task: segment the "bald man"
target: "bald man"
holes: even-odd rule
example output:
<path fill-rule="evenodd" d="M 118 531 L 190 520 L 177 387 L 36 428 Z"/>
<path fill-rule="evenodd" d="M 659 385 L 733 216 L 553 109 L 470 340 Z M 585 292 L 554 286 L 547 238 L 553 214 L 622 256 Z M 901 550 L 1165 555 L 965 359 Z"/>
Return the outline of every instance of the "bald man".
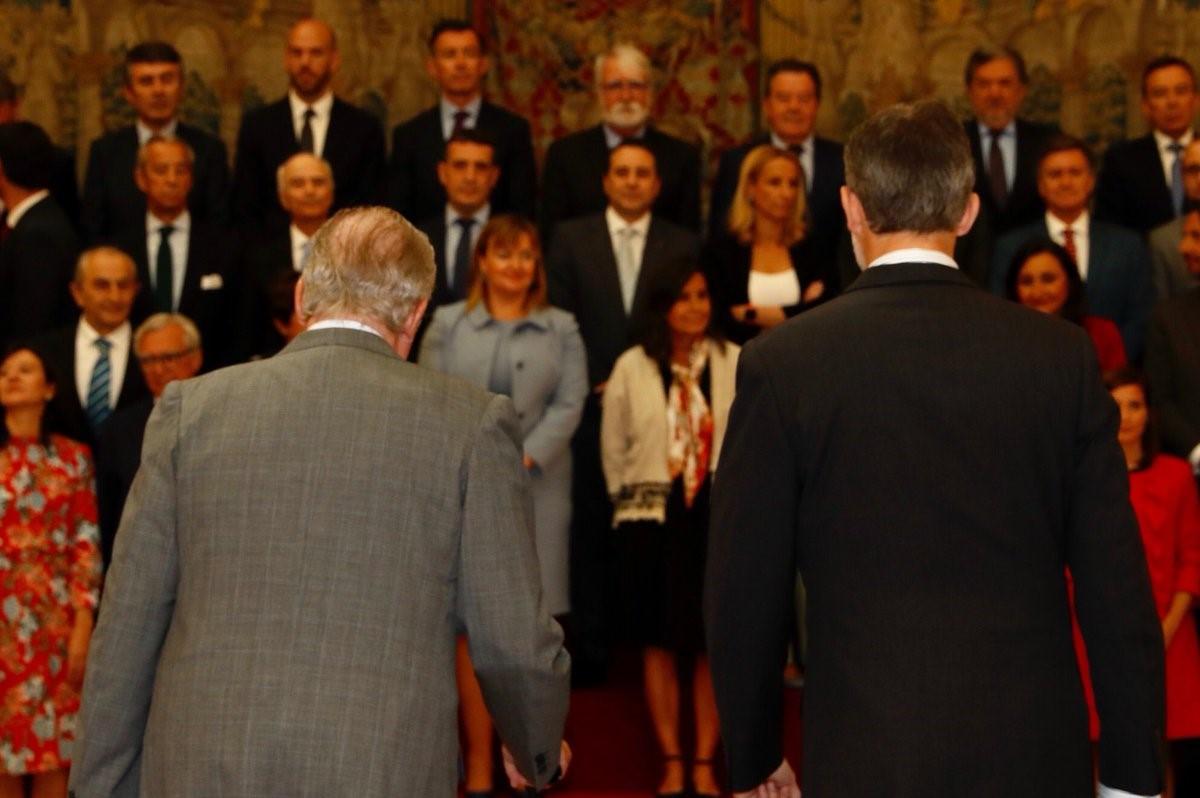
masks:
<path fill-rule="evenodd" d="M 333 202 L 334 209 L 377 202 L 382 192 L 382 179 L 385 174 L 384 135 L 380 121 L 370 114 L 333 96 L 332 81 L 341 63 L 335 33 L 326 22 L 308 18 L 295 23 L 288 32 L 282 60 L 289 79 L 288 95 L 243 117 L 238 141 L 234 180 L 234 216 L 245 230 L 259 232 L 264 224 L 287 224 L 287 217 L 276 196 L 276 169 L 292 155 L 303 150 L 321 157 L 331 165 L 337 188 Z"/>

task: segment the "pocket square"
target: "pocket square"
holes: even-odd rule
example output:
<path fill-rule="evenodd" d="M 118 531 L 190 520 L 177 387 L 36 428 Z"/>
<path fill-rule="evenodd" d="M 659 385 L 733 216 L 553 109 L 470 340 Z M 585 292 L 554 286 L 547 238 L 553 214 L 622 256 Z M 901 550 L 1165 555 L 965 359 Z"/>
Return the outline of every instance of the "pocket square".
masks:
<path fill-rule="evenodd" d="M 221 274 L 217 273 L 206 274 L 201 276 L 200 285 L 201 290 L 220 290 L 223 286 L 223 279 Z"/>

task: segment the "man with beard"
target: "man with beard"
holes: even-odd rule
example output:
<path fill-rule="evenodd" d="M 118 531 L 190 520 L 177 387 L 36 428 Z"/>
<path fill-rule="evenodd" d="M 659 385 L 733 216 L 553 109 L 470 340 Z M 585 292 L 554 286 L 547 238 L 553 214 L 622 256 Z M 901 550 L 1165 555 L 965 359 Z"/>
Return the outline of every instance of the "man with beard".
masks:
<path fill-rule="evenodd" d="M 252 230 L 265 223 L 287 224 L 287 218 L 277 199 L 275 170 L 295 152 L 308 152 L 325 159 L 332 166 L 336 188 L 333 209 L 377 202 L 385 166 L 383 129 L 376 117 L 335 97 L 330 84 L 341 62 L 334 32 L 326 22 L 304 18 L 289 29 L 283 61 L 289 78 L 289 94 L 274 103 L 244 115 L 238 139 L 234 181 L 234 210 L 239 223 Z"/>
<path fill-rule="evenodd" d="M 645 54 L 631 44 L 619 44 L 596 58 L 595 69 L 597 90 L 602 106 L 602 123 L 554 142 L 547 151 L 543 175 L 541 224 L 543 236 L 548 239 L 559 222 L 580 216 L 603 212 L 608 203 L 602 184 L 608 161 L 608 152 L 625 139 L 639 139 L 654 155 L 661 188 L 653 209 L 656 215 L 697 232 L 700 224 L 700 160 L 698 150 L 685 142 L 658 130 L 648 121 L 653 97 L 650 62 Z"/>

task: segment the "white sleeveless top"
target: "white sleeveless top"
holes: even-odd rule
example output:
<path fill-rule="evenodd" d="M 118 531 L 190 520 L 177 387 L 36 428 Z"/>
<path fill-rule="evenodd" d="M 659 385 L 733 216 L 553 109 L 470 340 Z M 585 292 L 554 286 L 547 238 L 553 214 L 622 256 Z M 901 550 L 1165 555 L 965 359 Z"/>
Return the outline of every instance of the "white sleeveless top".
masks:
<path fill-rule="evenodd" d="M 801 286 L 794 270 L 787 269 L 777 273 L 765 273 L 753 270 L 749 271 L 748 292 L 748 302 L 756 306 L 788 306 L 801 303 Z"/>

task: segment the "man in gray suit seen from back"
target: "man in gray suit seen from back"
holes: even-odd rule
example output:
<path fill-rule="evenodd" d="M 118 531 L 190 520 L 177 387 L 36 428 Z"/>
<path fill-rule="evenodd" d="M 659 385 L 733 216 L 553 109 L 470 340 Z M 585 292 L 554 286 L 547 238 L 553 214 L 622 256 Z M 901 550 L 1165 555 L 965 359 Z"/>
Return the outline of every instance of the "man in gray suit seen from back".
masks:
<path fill-rule="evenodd" d="M 543 788 L 556 772 L 568 698 L 569 664 L 559 629 L 543 608 L 517 420 L 510 401 L 404 361 L 435 279 L 432 248 L 409 223 L 389 209 L 361 208 L 342 211 L 319 231 L 297 289 L 297 308 L 309 327 L 277 356 L 168 386 L 149 421 L 140 471 L 129 494 L 89 660 L 71 788 L 79 798 L 107 796 L 454 796 L 456 739 L 455 632 L 465 628 L 486 702 L 510 754 L 510 776 Z"/>

